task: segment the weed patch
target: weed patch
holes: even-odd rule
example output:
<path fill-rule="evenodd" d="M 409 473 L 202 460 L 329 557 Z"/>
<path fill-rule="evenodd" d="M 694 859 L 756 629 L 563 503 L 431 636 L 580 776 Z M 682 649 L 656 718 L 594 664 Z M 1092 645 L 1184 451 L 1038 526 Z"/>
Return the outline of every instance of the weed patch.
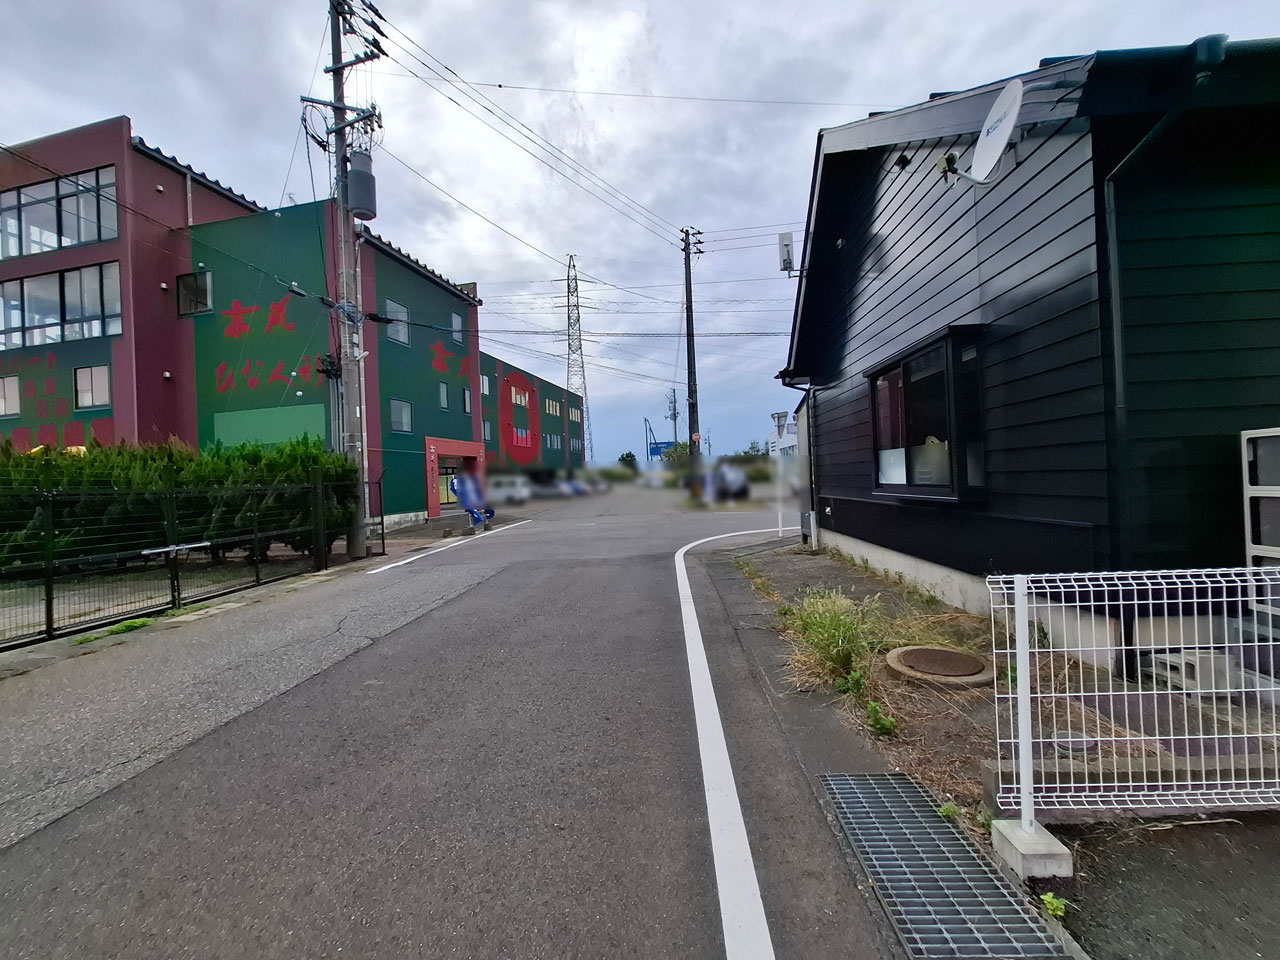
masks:
<path fill-rule="evenodd" d="M 104 635 L 116 635 L 125 633 L 140 629 L 153 623 L 156 618 L 138 618 L 125 621 L 111 627 L 106 630 Z"/>

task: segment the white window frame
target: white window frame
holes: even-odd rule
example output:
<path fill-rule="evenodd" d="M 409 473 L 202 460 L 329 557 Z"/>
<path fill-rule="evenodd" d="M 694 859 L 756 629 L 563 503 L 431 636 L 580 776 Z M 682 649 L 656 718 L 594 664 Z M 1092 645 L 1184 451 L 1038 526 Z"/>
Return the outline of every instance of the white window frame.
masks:
<path fill-rule="evenodd" d="M 490 379 L 488 375 L 481 374 L 481 380 L 482 396 L 490 396 Z"/>
<path fill-rule="evenodd" d="M 20 379 L 18 375 L 0 377 L 0 417 L 15 417 L 20 415 L 21 393 Z"/>
<path fill-rule="evenodd" d="M 463 324 L 463 319 L 460 314 L 454 313 L 451 315 L 452 339 L 458 343 L 463 343 L 465 338 Z"/>
<path fill-rule="evenodd" d="M 386 336 L 387 340 L 406 346 L 410 346 L 410 312 L 407 306 L 391 299 L 387 298 L 385 302 L 388 321 L 386 328 Z M 393 307 L 403 312 L 403 319 L 393 318 Z"/>
<path fill-rule="evenodd" d="M 463 400 L 463 410 L 464 414 L 471 414 L 472 410 L 472 404 L 471 391 L 470 387 L 463 386 L 462 390 Z"/>
<path fill-rule="evenodd" d="M 448 385 L 447 381 L 439 381 L 439 397 L 441 410 L 449 410 L 450 408 Z"/>
<path fill-rule="evenodd" d="M 110 373 L 110 365 L 101 364 L 79 367 L 74 369 L 75 409 L 94 409 L 107 407 L 111 406 Z M 86 372 L 89 377 L 88 393 L 90 402 L 86 403 L 81 402 L 82 397 L 81 376 L 82 372 Z M 98 394 L 101 386 L 102 395 Z M 99 375 L 101 371 L 101 380 Z"/>
<path fill-rule="evenodd" d="M 392 433 L 411 434 L 413 431 L 413 404 L 409 401 L 402 400 L 398 398 L 389 398 L 389 417 L 390 429 Z M 395 413 L 397 404 L 403 405 L 408 414 L 408 422 L 407 429 L 402 429 L 396 426 L 396 420 Z"/>

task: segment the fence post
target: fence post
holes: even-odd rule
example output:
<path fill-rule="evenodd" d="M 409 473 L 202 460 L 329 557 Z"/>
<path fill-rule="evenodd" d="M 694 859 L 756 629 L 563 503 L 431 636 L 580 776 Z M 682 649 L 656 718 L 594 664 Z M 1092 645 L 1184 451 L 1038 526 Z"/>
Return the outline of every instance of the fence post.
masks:
<path fill-rule="evenodd" d="M 259 518 L 262 501 L 262 488 L 254 487 L 250 496 L 256 497 L 253 509 L 253 530 L 252 553 L 255 585 L 260 586 L 262 582 L 261 578 L 260 561 Z"/>
<path fill-rule="evenodd" d="M 178 543 L 176 513 L 176 491 L 171 489 L 160 493 L 161 509 L 165 530 L 165 537 L 169 548 L 166 552 L 167 557 L 166 564 L 170 581 L 171 601 L 171 608 L 175 610 L 181 608 L 181 587 L 176 550 L 172 549 Z"/>
<path fill-rule="evenodd" d="M 53 640 L 55 633 L 54 587 L 55 556 L 54 493 L 45 491 L 42 495 L 43 516 L 42 521 L 42 542 L 45 571 L 44 585 L 45 631 L 46 639 Z"/>
<path fill-rule="evenodd" d="M 1017 711 L 1019 790 L 1022 828 L 1029 833 L 1034 831 L 1035 820 L 1034 807 L 1034 759 L 1032 753 L 1033 729 L 1031 707 L 1031 670 L 1028 581 L 1027 575 L 1015 575 L 1014 580 L 1014 609 L 1017 677 Z"/>
<path fill-rule="evenodd" d="M 322 467 L 313 467 L 311 471 L 311 480 L 313 488 L 312 527 L 314 569 L 318 572 L 327 568 L 327 534 L 325 526 L 325 499 Z"/>

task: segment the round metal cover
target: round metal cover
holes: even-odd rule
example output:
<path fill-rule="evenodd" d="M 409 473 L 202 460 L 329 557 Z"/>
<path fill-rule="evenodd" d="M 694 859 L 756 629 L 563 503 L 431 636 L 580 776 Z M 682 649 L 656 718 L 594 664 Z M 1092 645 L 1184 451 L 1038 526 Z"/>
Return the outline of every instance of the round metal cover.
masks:
<path fill-rule="evenodd" d="M 916 671 L 937 676 L 956 677 L 972 676 L 982 672 L 987 666 L 982 660 L 972 655 L 959 651 L 935 647 L 915 647 L 901 652 L 900 660 L 905 665 Z"/>

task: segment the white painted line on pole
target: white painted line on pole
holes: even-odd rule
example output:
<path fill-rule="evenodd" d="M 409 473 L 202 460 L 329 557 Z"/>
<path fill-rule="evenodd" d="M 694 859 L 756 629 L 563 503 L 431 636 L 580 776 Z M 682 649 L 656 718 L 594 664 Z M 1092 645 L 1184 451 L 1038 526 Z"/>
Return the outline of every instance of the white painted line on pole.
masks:
<path fill-rule="evenodd" d="M 459 539 L 453 542 L 426 552 L 415 554 L 400 560 L 389 563 L 365 572 L 365 575 L 375 574 L 390 569 L 408 564 L 417 560 L 437 554 L 445 550 L 486 537 L 498 534 L 533 521 L 532 518 L 503 526 L 495 530 L 486 532 L 470 537 Z"/>
<path fill-rule="evenodd" d="M 770 534 L 772 530 L 750 530 L 707 537 L 684 545 L 674 557 L 691 686 L 726 956 L 727 960 L 775 960 L 771 939 L 719 711 L 684 557 L 691 548 L 716 540 L 753 534 Z"/>

